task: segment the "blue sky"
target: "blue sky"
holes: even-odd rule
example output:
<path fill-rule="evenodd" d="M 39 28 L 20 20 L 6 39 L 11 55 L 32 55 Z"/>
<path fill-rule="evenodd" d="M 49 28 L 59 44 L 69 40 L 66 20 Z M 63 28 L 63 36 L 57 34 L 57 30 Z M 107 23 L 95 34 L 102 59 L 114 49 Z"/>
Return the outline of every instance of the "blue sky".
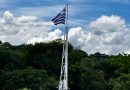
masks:
<path fill-rule="evenodd" d="M 70 22 L 70 23 L 73 28 L 73 24 L 75 26 L 82 26 L 99 17 L 103 15 L 108 15 L 108 16 L 112 15 L 116 15 L 120 16 L 126 20 L 128 23 L 130 20 L 129 16 L 130 14 L 129 10 L 130 2 L 129 0 L 71 0 L 69 1 L 70 7 L 70 16 L 69 14 Z M 68 1 L 66 0 L 0 0 L 1 5 L 0 8 L 0 15 L 2 15 L 4 11 L 8 10 L 12 12 L 15 16 L 26 15 L 33 15 L 39 17 L 37 18 L 42 18 L 44 20 L 49 20 L 61 10 L 64 6 L 64 4 Z"/>
<path fill-rule="evenodd" d="M 70 27 L 69 34 L 69 41 L 73 46 L 78 47 L 82 47 L 80 48 L 88 53 L 93 53 L 97 52 L 109 54 L 117 54 L 122 52 L 129 53 L 130 53 L 130 11 L 129 13 L 130 5 L 130 0 L 69 0 L 69 29 Z M 45 42 L 57 39 L 58 38 L 63 38 L 63 31 L 64 33 L 63 25 L 56 26 L 51 22 L 50 22 L 52 18 L 58 14 L 64 7 L 67 1 L 68 0 L 0 0 L 0 40 L 4 42 L 9 42 L 14 45 L 17 45 L 25 43 L 27 44 L 31 43 L 40 42 Z"/>

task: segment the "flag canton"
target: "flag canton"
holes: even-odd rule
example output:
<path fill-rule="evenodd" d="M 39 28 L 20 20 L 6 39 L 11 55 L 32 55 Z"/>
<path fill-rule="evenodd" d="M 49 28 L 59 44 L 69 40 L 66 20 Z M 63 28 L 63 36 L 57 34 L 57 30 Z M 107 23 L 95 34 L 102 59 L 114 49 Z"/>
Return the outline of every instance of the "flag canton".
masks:
<path fill-rule="evenodd" d="M 52 20 L 55 25 L 61 24 L 65 24 L 66 12 L 66 6 L 59 14 L 52 19 Z"/>

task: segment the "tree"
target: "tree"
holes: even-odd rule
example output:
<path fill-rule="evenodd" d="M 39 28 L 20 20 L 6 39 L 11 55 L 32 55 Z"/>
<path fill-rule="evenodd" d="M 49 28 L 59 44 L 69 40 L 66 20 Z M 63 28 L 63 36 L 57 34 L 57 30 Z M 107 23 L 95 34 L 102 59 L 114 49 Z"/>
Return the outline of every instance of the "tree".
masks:
<path fill-rule="evenodd" d="M 4 90 L 18 90 L 18 89 L 26 87 L 31 89 L 32 90 L 55 90 L 57 85 L 57 81 L 52 77 L 49 77 L 46 71 L 44 70 L 40 70 L 32 68 L 26 68 L 28 69 L 16 70 L 15 70 L 11 72 L 9 71 L 5 73 L 5 83 L 3 87 L 4 87 Z"/>
<path fill-rule="evenodd" d="M 70 74 L 70 81 L 71 79 L 70 84 L 70 88 L 73 90 L 105 90 L 107 85 L 105 79 L 104 80 L 104 75 L 103 71 L 99 70 L 97 70 L 93 67 L 95 67 L 95 63 L 93 63 L 93 61 L 89 58 L 83 58 L 80 60 L 81 61 L 77 63 L 72 65 L 69 74 L 70 72 L 69 76 Z"/>
<path fill-rule="evenodd" d="M 110 89 L 111 90 L 130 90 L 130 74 L 124 74 L 119 77 L 115 79 L 110 79 L 109 83 L 108 84 L 108 85 Z"/>

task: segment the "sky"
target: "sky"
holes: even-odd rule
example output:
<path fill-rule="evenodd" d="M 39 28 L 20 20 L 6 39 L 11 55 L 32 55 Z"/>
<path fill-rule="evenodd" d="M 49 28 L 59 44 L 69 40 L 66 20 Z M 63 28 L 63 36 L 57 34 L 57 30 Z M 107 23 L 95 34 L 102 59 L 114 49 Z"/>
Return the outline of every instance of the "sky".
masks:
<path fill-rule="evenodd" d="M 90 54 L 93 53 L 98 52 L 108 54 L 118 54 L 123 52 L 126 53 L 130 53 L 130 19 L 129 15 L 130 15 L 129 9 L 130 4 L 130 0 L 69 0 L 69 42 L 75 47 L 79 47 L 86 52 Z M 60 38 L 62 39 L 63 37 L 64 29 L 64 25 L 60 25 L 56 26 L 51 22 L 51 19 L 56 15 L 64 8 L 66 3 L 67 3 L 67 0 L 0 0 L 0 40 L 4 42 L 9 42 L 14 45 L 27 44 L 38 42 L 46 42 Z"/>

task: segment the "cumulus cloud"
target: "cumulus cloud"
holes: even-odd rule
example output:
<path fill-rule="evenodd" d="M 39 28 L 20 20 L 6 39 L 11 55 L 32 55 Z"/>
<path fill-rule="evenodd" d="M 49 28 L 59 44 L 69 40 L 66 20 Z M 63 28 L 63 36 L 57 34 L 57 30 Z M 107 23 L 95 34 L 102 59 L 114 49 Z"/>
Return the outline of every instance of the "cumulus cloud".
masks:
<path fill-rule="evenodd" d="M 129 47 L 130 41 L 130 29 L 125 20 L 120 17 L 120 16 L 113 15 L 111 16 L 102 16 L 93 21 L 91 21 L 89 25 L 84 27 L 88 27 L 86 28 L 88 29 L 80 27 L 71 28 L 69 31 L 69 42 L 75 47 L 82 47 L 80 48 L 90 54 L 91 53 L 99 52 L 109 54 L 117 54 L 122 52 L 129 53 L 130 53 L 130 45 Z M 55 39 L 62 38 L 63 38 L 63 31 L 59 29 L 55 29 L 55 30 L 52 29 L 53 23 L 40 20 L 37 17 L 33 16 L 21 16 L 17 17 L 13 15 L 10 11 L 6 11 L 0 19 L 0 40 L 9 42 L 16 45 L 24 43 L 30 44 L 30 43 L 34 44 L 36 42 L 47 42 Z"/>
<path fill-rule="evenodd" d="M 13 21 L 14 17 L 12 13 L 9 12 L 11 11 L 6 11 L 4 14 L 3 18 L 3 22 L 8 23 L 14 22 Z"/>
<path fill-rule="evenodd" d="M 73 28 L 69 30 L 69 35 L 68 33 L 69 39 L 69 40 L 72 44 L 73 45 L 76 47 L 77 47 L 81 46 L 80 47 L 84 46 L 86 42 L 85 43 L 86 37 L 86 36 L 83 31 L 81 27 L 76 27 L 78 28 Z"/>
<path fill-rule="evenodd" d="M 25 23 L 30 22 L 34 22 L 38 19 L 34 16 L 20 16 L 22 17 L 18 17 L 17 20 L 18 22 Z"/>
<path fill-rule="evenodd" d="M 44 38 L 38 37 L 40 38 L 35 37 L 29 40 L 28 40 L 27 44 L 35 44 L 36 42 L 40 43 L 38 42 L 47 42 L 60 38 L 62 38 L 62 31 L 58 29 L 55 30 L 51 32 L 48 32 L 47 36 Z"/>
<path fill-rule="evenodd" d="M 78 45 L 82 46 L 81 48 L 85 51 L 89 53 L 93 53 L 98 52 L 110 54 L 117 54 L 123 52 L 128 52 L 130 51 L 129 47 L 130 48 L 129 44 L 130 40 L 130 32 L 129 28 L 126 23 L 125 20 L 118 16 L 114 15 L 110 16 L 102 16 L 97 19 L 94 21 L 90 22 L 89 27 L 90 27 L 90 31 L 87 33 L 83 33 L 84 29 L 80 28 L 77 30 L 78 29 L 72 30 L 70 30 L 70 33 L 72 33 L 73 30 L 74 32 L 73 34 L 70 34 L 70 40 L 74 45 Z M 83 41 L 81 42 L 77 41 L 79 40 Z M 73 38 L 74 37 L 76 38 Z"/>
<path fill-rule="evenodd" d="M 126 29 L 126 25 L 125 20 L 118 16 L 113 15 L 111 16 L 102 16 L 96 20 L 91 22 L 90 25 L 90 27 L 93 33 L 97 35 L 108 33 L 111 33 L 123 30 L 124 29 Z"/>
<path fill-rule="evenodd" d="M 84 32 L 86 29 L 81 27 L 71 28 L 69 31 L 69 42 L 75 47 L 82 47 L 80 48 L 90 54 L 91 53 L 99 52 L 109 54 L 117 54 L 122 52 L 129 53 L 130 53 L 130 48 L 129 44 L 130 40 L 130 34 L 129 27 L 127 27 L 127 25 L 124 19 L 120 18 L 122 17 L 111 15 L 113 16 L 102 16 L 97 19 L 94 21 L 90 22 L 89 26 L 88 26 L 90 29 L 90 31 Z M 57 35 L 59 38 L 62 37 L 61 31 L 59 29 L 60 33 L 61 34 Z M 48 40 L 47 41 L 48 41 L 50 37 L 50 35 L 48 35 L 49 37 L 47 40 L 47 38 L 42 41 Z M 55 33 L 54 35 L 51 36 L 55 37 Z"/>
<path fill-rule="evenodd" d="M 53 23 L 51 22 L 47 22 L 38 20 L 38 18 L 34 16 L 24 16 L 16 17 L 9 11 L 5 11 L 4 15 L 0 18 L 0 36 L 1 34 L 0 40 L 6 41 L 11 43 L 12 44 L 17 44 L 26 43 L 33 38 L 45 38 L 48 36 L 49 30 L 50 32 L 52 25 L 53 27 Z"/>

